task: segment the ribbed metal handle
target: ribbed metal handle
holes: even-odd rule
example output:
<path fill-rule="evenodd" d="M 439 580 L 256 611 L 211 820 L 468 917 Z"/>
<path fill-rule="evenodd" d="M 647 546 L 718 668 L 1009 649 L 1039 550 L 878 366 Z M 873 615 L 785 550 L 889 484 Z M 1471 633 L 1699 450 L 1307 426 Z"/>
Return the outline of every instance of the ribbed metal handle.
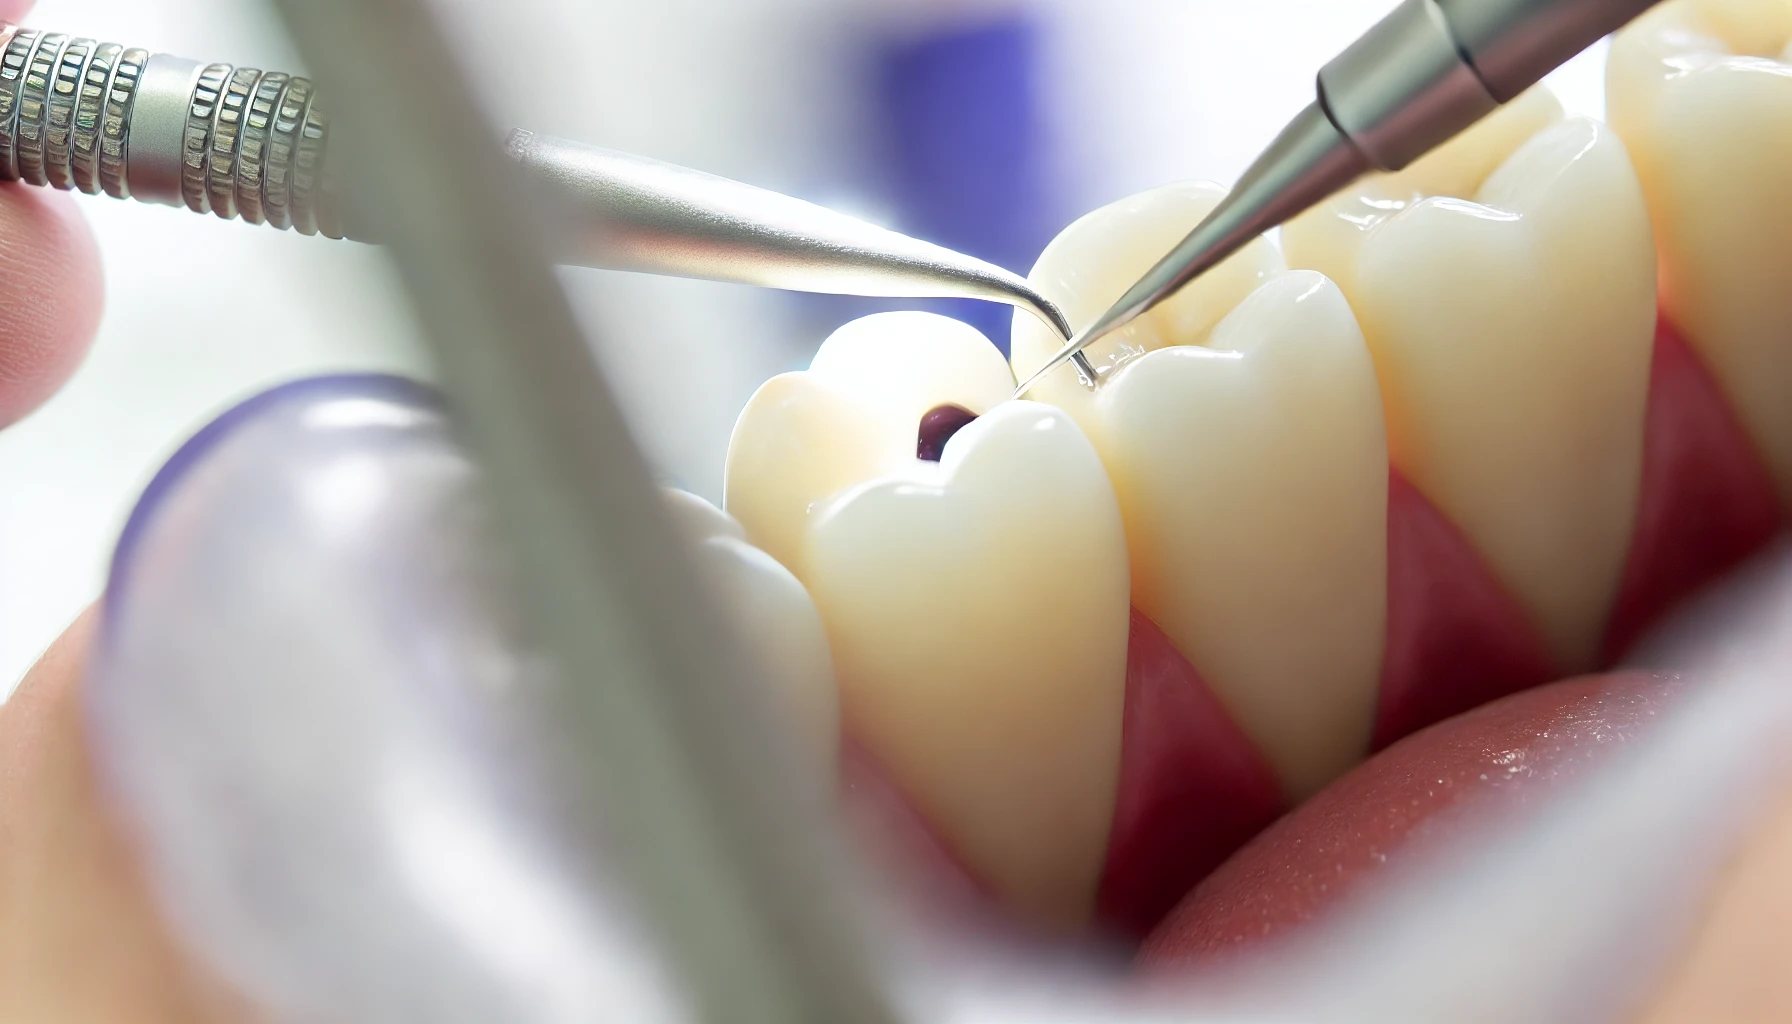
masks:
<path fill-rule="evenodd" d="M 378 227 L 359 215 L 345 222 L 342 184 L 332 171 L 329 128 L 309 79 L 223 63 L 207 64 L 136 48 L 0 24 L 0 178 L 174 206 L 328 237 L 375 241 Z M 675 165 L 519 131 L 508 146 L 523 185 L 551 212 L 560 261 L 572 265 L 719 280 L 794 290 L 875 296 L 966 297 L 1006 303 L 1029 311 L 1063 335 L 1070 329 L 1061 312 L 1025 279 L 1003 268 L 794 198 Z M 1077 368 L 1092 383 L 1095 371 L 1082 359 Z"/>
<path fill-rule="evenodd" d="M 309 79 L 226 64 L 205 65 L 118 44 L 25 28 L 7 29 L 0 57 L 0 179 L 185 206 L 193 211 L 342 238 L 341 215 L 323 167 L 329 132 Z"/>

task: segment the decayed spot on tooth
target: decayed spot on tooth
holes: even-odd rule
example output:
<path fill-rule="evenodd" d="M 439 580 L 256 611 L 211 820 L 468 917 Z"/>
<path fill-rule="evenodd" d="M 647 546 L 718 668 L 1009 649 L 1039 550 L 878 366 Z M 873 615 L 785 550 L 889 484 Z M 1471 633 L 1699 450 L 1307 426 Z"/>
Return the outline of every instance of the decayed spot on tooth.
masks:
<path fill-rule="evenodd" d="M 1648 13 L 1616 38 L 1608 67 L 1608 107 L 1613 125 L 1634 155 L 1657 233 L 1663 310 L 1711 369 L 1770 466 L 1782 505 L 1792 509 L 1792 352 L 1792 129 L 1792 1 L 1775 0 L 1675 2 Z"/>
<path fill-rule="evenodd" d="M 693 545 L 698 570 L 714 592 L 743 646 L 758 657 L 765 679 L 775 692 L 796 740 L 803 745 L 804 763 L 825 777 L 832 777 L 839 746 L 839 703 L 832 660 L 822 621 L 806 589 L 788 570 L 768 554 L 746 542 L 739 522 L 698 496 L 680 490 L 667 489 L 666 502 Z"/>
<path fill-rule="evenodd" d="M 922 416 L 917 431 L 916 457 L 926 461 L 939 462 L 943 456 L 945 445 L 958 431 L 976 419 L 976 414 L 958 405 L 946 403 L 934 407 Z"/>
<path fill-rule="evenodd" d="M 1068 417 L 1043 405 L 1005 401 L 1014 384 L 1008 366 L 984 337 L 962 324 L 926 314 L 885 314 L 848 325 L 824 343 L 810 371 L 777 377 L 757 394 L 737 424 L 728 459 L 727 502 L 756 544 L 790 548 L 788 563 L 810 590 L 828 630 L 848 732 L 877 761 L 957 861 L 1008 904 L 1041 921 L 1076 925 L 1090 914 L 1114 807 L 1126 668 L 1128 573 L 1123 527 L 1111 485 L 1088 440 Z M 916 458 L 920 421 L 943 404 L 976 416 L 944 441 L 939 463 Z"/>
<path fill-rule="evenodd" d="M 1535 620 L 1562 672 L 1592 664 L 1626 557 L 1635 514 L 1655 309 L 1653 241 L 1637 178 L 1622 144 L 1609 129 L 1588 119 L 1563 119 L 1552 96 L 1533 90 L 1449 145 L 1399 174 L 1370 178 L 1291 223 L 1283 232 L 1291 264 L 1322 270 L 1340 283 L 1368 339 L 1383 391 L 1394 466 L 1465 533 Z"/>
<path fill-rule="evenodd" d="M 1009 398 L 1014 382 L 998 351 L 975 328 L 939 315 L 895 311 L 862 318 L 840 328 L 821 345 L 808 371 L 782 374 L 762 385 L 743 409 L 731 438 L 725 473 L 725 506 L 744 525 L 751 540 L 802 577 L 802 542 L 814 504 L 845 487 L 906 466 L 915 458 L 917 422 L 933 406 L 950 403 L 978 414 Z"/>
<path fill-rule="evenodd" d="M 1063 405 L 1082 423 L 1109 469 L 1125 515 L 1137 606 L 1165 631 L 1267 756 L 1290 796 L 1307 795 L 1363 756 L 1368 746 L 1384 637 L 1387 452 L 1377 380 L 1363 337 L 1337 287 L 1316 272 L 1281 272 L 1274 249 L 1261 239 L 1212 276 L 1204 277 L 1110 344 L 1106 357 L 1130 350 L 1093 396 L 1061 373 L 1035 391 Z M 1074 223 L 1047 248 L 1031 278 L 1077 322 L 1091 320 L 1200 219 L 1224 192 L 1206 185 L 1172 185 L 1103 208 Z M 1039 365 L 1056 341 L 1016 319 L 1013 356 L 1019 374 Z"/>

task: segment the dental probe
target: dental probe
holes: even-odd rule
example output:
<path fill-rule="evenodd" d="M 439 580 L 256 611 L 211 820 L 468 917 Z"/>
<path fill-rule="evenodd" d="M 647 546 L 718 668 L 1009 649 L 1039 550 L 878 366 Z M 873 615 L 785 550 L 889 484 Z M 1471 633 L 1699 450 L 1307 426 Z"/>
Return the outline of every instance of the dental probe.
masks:
<path fill-rule="evenodd" d="M 0 25 L 0 179 L 174 206 L 299 232 L 371 241 L 330 160 L 328 120 L 310 79 L 185 58 L 29 28 Z M 959 297 L 1001 302 L 1026 310 L 1068 339 L 1072 331 L 1062 312 L 1019 275 L 987 262 L 782 194 L 669 163 L 517 130 L 506 146 L 562 231 L 557 255 L 570 265 L 724 281 L 796 291 L 888 297 Z M 1094 368 L 1080 357 L 1076 365 L 1086 384 L 1095 383 Z"/>
<path fill-rule="evenodd" d="M 1398 171 L 1511 100 L 1572 57 L 1654 5 L 1657 0 L 1407 0 L 1318 72 L 1316 101 L 1304 108 L 1241 176 L 1236 186 L 1190 233 L 1101 316 L 1081 330 L 1016 390 L 1022 396 L 1044 375 L 1069 360 L 1082 358 L 1084 347 L 1142 315 L 1260 235 L 1292 219 L 1368 171 Z"/>

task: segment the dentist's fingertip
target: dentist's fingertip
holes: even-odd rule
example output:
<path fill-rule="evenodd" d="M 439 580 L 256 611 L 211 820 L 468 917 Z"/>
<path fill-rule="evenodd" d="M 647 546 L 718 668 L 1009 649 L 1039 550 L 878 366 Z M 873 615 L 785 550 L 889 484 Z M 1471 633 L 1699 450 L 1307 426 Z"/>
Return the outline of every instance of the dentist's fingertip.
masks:
<path fill-rule="evenodd" d="M 0 307 L 0 428 L 12 424 L 44 402 L 73 374 L 90 346 L 98 326 L 103 303 L 103 282 L 97 246 L 71 196 L 11 183 L 0 187 L 0 291 L 7 299 Z"/>
<path fill-rule="evenodd" d="M 0 22 L 16 24 L 29 12 L 34 5 L 34 0 L 0 0 Z"/>
<path fill-rule="evenodd" d="M 56 641 L 0 709 L 0 837 L 0 955 L 0 1016 L 8 1020 L 102 1020 L 131 1024 L 218 1020 L 203 1007 L 183 959 L 133 861 L 132 849 L 93 775 L 89 735 L 83 721 L 81 688 L 98 616 L 90 608 Z"/>

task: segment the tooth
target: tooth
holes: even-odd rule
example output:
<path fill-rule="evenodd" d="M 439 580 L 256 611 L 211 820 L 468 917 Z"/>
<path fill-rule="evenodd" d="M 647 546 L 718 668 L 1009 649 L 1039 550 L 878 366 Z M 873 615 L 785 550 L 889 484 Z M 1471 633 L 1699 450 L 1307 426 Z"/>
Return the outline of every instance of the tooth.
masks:
<path fill-rule="evenodd" d="M 1225 189 L 1208 182 L 1180 182 L 1132 195 L 1089 213 L 1070 225 L 1047 246 L 1028 278 L 1060 307 L 1072 324 L 1086 324 L 1099 316 L 1224 197 Z M 1281 257 L 1267 241 L 1259 238 L 1146 314 L 1088 347 L 1084 353 L 1102 371 L 1141 353 L 1168 344 L 1198 344 L 1217 322 L 1268 277 L 1284 268 Z M 1011 350 L 1017 379 L 1025 380 L 1062 342 L 1030 315 L 1015 317 Z M 1055 372 L 1037 383 L 1027 397 L 1063 407 L 1081 420 L 1092 398 L 1071 371 Z"/>
<path fill-rule="evenodd" d="M 665 495 L 670 511 L 694 546 L 698 570 L 713 588 L 740 641 L 756 656 L 808 758 L 805 763 L 831 778 L 840 746 L 839 703 L 832 660 L 823 623 L 806 589 L 781 563 L 746 541 L 743 528 L 735 519 L 700 497 L 681 490 L 667 488 Z"/>
<path fill-rule="evenodd" d="M 1319 269 L 1340 283 L 1366 335 L 1383 388 L 1391 456 L 1396 469 L 1461 530 L 1532 618 L 1561 671 L 1590 667 L 1626 557 L 1638 492 L 1655 304 L 1652 237 L 1638 182 L 1623 146 L 1607 127 L 1583 118 L 1563 119 L 1554 98 L 1539 89 L 1523 96 L 1447 147 L 1401 173 L 1370 178 L 1286 226 L 1283 234 L 1291 264 Z"/>
<path fill-rule="evenodd" d="M 1069 373 L 1053 374 L 1035 391 L 1073 412 L 1109 467 L 1125 518 L 1137 607 L 1161 627 L 1264 753 L 1291 797 L 1310 793 L 1366 753 L 1377 689 L 1384 634 L 1387 456 L 1378 385 L 1362 336 L 1338 288 L 1315 272 L 1280 272 L 1274 250 L 1261 240 L 1092 353 L 1098 365 L 1119 363 L 1092 396 Z M 1092 319 L 1224 195 L 1214 186 L 1181 183 L 1134 196 L 1083 217 L 1048 246 L 1031 278 L 1077 322 Z M 1056 347 L 1052 336 L 1017 317 L 1013 347 L 1017 375 L 1024 377 Z"/>
<path fill-rule="evenodd" d="M 781 374 L 761 386 L 742 411 L 728 450 L 724 503 L 759 546 L 802 577 L 802 541 L 812 507 L 822 499 L 854 483 L 907 467 L 915 458 L 917 423 L 935 405 L 953 404 L 979 414 L 1007 399 L 1014 386 L 999 352 L 974 327 L 928 313 L 894 312 L 863 318 L 843 326 L 820 347 L 808 372 Z"/>
<path fill-rule="evenodd" d="M 1784 128 L 1792 122 L 1792 2 L 1724 2 L 1665 3 L 1619 35 L 1612 48 L 1608 70 L 1608 107 L 1613 125 L 1634 154 L 1658 237 L 1663 314 L 1685 335 L 1714 374 L 1771 469 L 1782 504 L 1792 506 L 1792 326 L 1792 292 L 1785 280 L 1792 263 L 1792 136 Z"/>
<path fill-rule="evenodd" d="M 1008 904 L 1041 921 L 1075 925 L 1090 914 L 1106 846 L 1117 786 L 1129 619 L 1125 536 L 1112 488 L 1091 444 L 1064 413 L 1036 403 L 1003 401 L 1014 386 L 1007 365 L 985 338 L 962 324 L 926 314 L 887 314 L 850 324 L 824 343 L 810 371 L 777 378 L 750 402 L 737 425 L 728 461 L 727 504 L 757 543 L 764 533 L 797 550 L 795 563 L 828 628 L 849 733 L 880 763 L 957 860 Z M 943 404 L 981 414 L 947 439 L 939 463 L 915 457 L 921 419 Z M 826 468 L 795 463 L 817 454 L 837 460 Z"/>

